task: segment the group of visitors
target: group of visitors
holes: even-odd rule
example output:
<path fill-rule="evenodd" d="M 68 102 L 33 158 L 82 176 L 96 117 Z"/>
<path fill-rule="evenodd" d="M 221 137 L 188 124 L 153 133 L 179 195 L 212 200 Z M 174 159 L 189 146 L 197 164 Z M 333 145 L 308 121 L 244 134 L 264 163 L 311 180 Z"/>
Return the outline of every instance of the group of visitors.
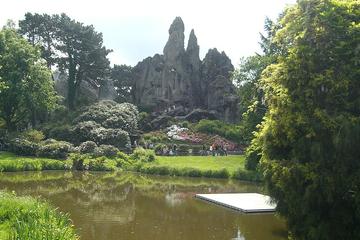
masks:
<path fill-rule="evenodd" d="M 208 151 L 207 148 L 204 144 L 203 147 L 202 155 L 222 156 L 227 156 L 227 149 L 225 145 L 221 145 L 213 143 L 212 146 L 211 144 Z"/>
<path fill-rule="evenodd" d="M 177 155 L 177 145 L 175 144 L 171 146 L 166 146 L 166 145 L 162 148 L 161 153 L 162 151 L 162 155 L 168 156 L 172 156 Z"/>
<path fill-rule="evenodd" d="M 203 156 L 209 156 L 207 155 L 218 156 L 226 156 L 228 155 L 227 148 L 225 144 L 214 143 L 212 144 L 208 147 L 204 144 L 203 146 L 202 144 L 202 150 L 198 149 L 197 151 L 191 148 L 187 150 L 186 149 L 184 153 L 184 149 L 180 148 L 175 144 L 168 145 L 164 144 L 160 145 L 159 148 L 155 146 L 152 142 L 146 142 L 142 145 L 141 143 L 141 145 L 135 140 L 133 144 L 134 149 L 135 147 L 141 146 L 145 148 L 146 149 L 154 149 L 156 153 L 156 154 L 166 156 L 171 156 L 187 154 L 191 155 L 195 152 L 195 155 L 199 154 Z"/>

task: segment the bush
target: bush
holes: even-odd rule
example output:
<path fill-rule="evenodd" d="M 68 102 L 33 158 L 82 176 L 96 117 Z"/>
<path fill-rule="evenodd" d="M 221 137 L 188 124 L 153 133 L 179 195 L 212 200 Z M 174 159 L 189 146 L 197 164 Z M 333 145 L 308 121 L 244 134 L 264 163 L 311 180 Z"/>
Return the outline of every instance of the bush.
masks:
<path fill-rule="evenodd" d="M 150 131 L 151 129 L 151 123 L 150 125 L 151 120 L 151 116 L 146 112 L 140 112 L 139 115 L 139 119 L 138 124 L 139 128 L 143 131 Z"/>
<path fill-rule="evenodd" d="M 223 137 L 238 143 L 242 143 L 244 142 L 243 133 L 243 129 L 244 128 L 239 125 L 232 124 L 228 124 L 218 120 L 212 120 L 202 119 L 204 120 L 201 120 L 194 126 L 194 130 L 200 132 L 208 134 L 216 134 Z"/>
<path fill-rule="evenodd" d="M 123 148 L 130 144 L 130 140 L 129 135 L 126 131 L 119 129 L 107 129 L 93 121 L 88 121 L 86 122 L 81 122 L 75 125 L 73 129 L 74 138 L 75 138 L 77 142 L 93 141 L 99 144 L 104 144 L 111 145 L 115 146 L 119 148 Z"/>
<path fill-rule="evenodd" d="M 234 172 L 232 176 L 232 178 L 245 181 L 257 181 L 259 182 L 263 180 L 263 179 L 262 175 L 258 172 L 252 171 L 248 171 L 240 168 Z"/>
<path fill-rule="evenodd" d="M 190 128 L 191 125 L 189 121 L 184 121 L 179 124 L 179 126 L 183 128 Z"/>
<path fill-rule="evenodd" d="M 177 150 L 180 155 L 188 155 L 189 153 L 190 148 L 191 150 L 191 146 L 186 144 L 182 144 L 178 145 L 178 146 Z"/>
<path fill-rule="evenodd" d="M 84 163 L 90 156 L 89 154 L 85 154 L 73 153 L 71 154 L 70 154 L 68 159 L 70 163 L 72 166 L 71 168 L 74 170 L 89 170 L 84 167 L 86 167 Z"/>
<path fill-rule="evenodd" d="M 158 131 L 153 131 L 155 132 L 151 132 L 143 134 L 142 139 L 146 141 L 146 142 L 157 143 L 167 141 L 168 139 L 167 135 L 165 133 Z"/>
<path fill-rule="evenodd" d="M 181 169 L 182 174 L 181 172 L 182 177 L 183 176 L 196 177 L 201 177 L 203 175 L 201 171 L 201 170 L 194 168 L 183 168 L 185 169 Z"/>
<path fill-rule="evenodd" d="M 49 140 L 42 142 L 38 150 L 37 156 L 44 157 L 59 159 L 65 159 L 68 157 L 69 153 L 73 151 L 73 145 L 70 143 L 64 141 Z"/>
<path fill-rule="evenodd" d="M 119 149 L 111 145 L 101 145 L 95 149 L 94 155 L 97 156 L 105 156 L 109 158 L 113 158 L 117 156 L 119 151 Z"/>
<path fill-rule="evenodd" d="M 36 156 L 37 152 L 39 148 L 39 145 L 37 144 L 22 138 L 15 138 L 10 141 L 10 151 L 17 154 L 17 155 L 30 156 Z"/>
<path fill-rule="evenodd" d="M 84 142 L 87 141 L 96 141 L 96 139 L 95 130 L 100 128 L 102 126 L 93 121 L 86 121 L 84 122 L 80 122 L 75 125 L 72 129 L 73 137 L 73 142 L 78 143 Z"/>
<path fill-rule="evenodd" d="M 5 160 L 0 162 L 0 172 L 8 172 L 27 171 L 38 171 L 42 170 L 42 162 L 39 160 L 35 160 L 31 159 L 31 160 L 26 159 L 24 160 Z"/>
<path fill-rule="evenodd" d="M 66 169 L 64 162 L 58 160 L 42 159 L 20 159 L 18 160 L 8 160 L 10 161 L 5 160 L 0 162 L 0 172 L 8 172 L 27 171 L 31 171 L 52 170 L 62 170 Z"/>
<path fill-rule="evenodd" d="M 63 124 L 57 125 L 51 124 L 53 125 L 46 126 L 44 129 L 45 135 L 46 133 L 47 138 L 51 138 L 59 140 L 73 142 L 75 137 L 73 135 L 71 126 L 68 124 Z"/>
<path fill-rule="evenodd" d="M 130 168 L 132 166 L 132 162 L 130 160 L 128 155 L 122 152 L 118 151 L 115 158 L 113 159 L 116 161 L 117 167 L 118 167 L 126 169 Z"/>
<path fill-rule="evenodd" d="M 116 165 L 117 165 L 116 161 L 109 159 L 105 157 L 97 157 L 97 158 L 90 159 L 92 158 L 86 159 L 88 161 L 85 161 L 85 165 L 88 165 L 88 170 L 95 171 L 112 171 L 116 170 Z"/>
<path fill-rule="evenodd" d="M 89 121 L 93 121 L 101 125 L 106 128 L 121 129 L 131 133 L 136 131 L 138 126 L 139 114 L 136 106 L 132 104 L 128 103 L 123 103 L 119 104 L 113 101 L 108 100 L 104 100 L 97 103 L 91 106 L 82 114 L 74 121 L 78 122 Z"/>
<path fill-rule="evenodd" d="M 109 159 L 104 156 L 100 157 L 91 156 L 90 154 L 79 154 L 75 153 L 70 155 L 69 159 L 73 164 L 72 168 L 77 170 L 81 170 L 102 171 L 111 171 L 116 170 L 117 165 L 117 161 L 113 160 L 114 159 Z"/>
<path fill-rule="evenodd" d="M 87 141 L 82 143 L 81 143 L 78 148 L 79 152 L 83 154 L 90 153 L 95 153 L 96 148 L 98 147 L 96 143 L 92 141 Z"/>
<path fill-rule="evenodd" d="M 155 154 L 153 150 L 146 149 L 139 147 L 140 148 L 136 148 L 132 154 L 130 155 L 130 159 L 135 160 L 133 161 L 148 162 L 153 162 L 155 159 Z"/>
<path fill-rule="evenodd" d="M 127 132 L 120 129 L 106 129 L 101 127 L 101 128 L 96 129 L 93 133 L 95 137 L 95 141 L 99 144 L 113 145 L 114 146 L 120 148 L 125 148 L 130 145 L 130 138 L 128 133 Z"/>
<path fill-rule="evenodd" d="M 40 131 L 32 129 L 33 130 L 28 130 L 24 132 L 21 136 L 22 138 L 27 140 L 31 142 L 38 143 L 42 141 L 45 137 L 45 136 L 42 131 Z"/>
<path fill-rule="evenodd" d="M 67 169 L 66 164 L 64 161 L 54 160 L 50 160 L 51 159 L 47 160 L 43 160 L 42 163 L 42 170 L 65 170 Z"/>
<path fill-rule="evenodd" d="M 167 166 L 155 166 L 157 165 L 147 166 L 139 165 L 138 167 L 133 170 L 148 174 L 166 175 L 179 176 L 196 177 L 200 177 L 219 178 L 228 178 L 231 176 L 230 175 L 227 169 L 215 170 L 208 170 L 204 171 L 199 169 L 193 168 L 175 168 Z"/>

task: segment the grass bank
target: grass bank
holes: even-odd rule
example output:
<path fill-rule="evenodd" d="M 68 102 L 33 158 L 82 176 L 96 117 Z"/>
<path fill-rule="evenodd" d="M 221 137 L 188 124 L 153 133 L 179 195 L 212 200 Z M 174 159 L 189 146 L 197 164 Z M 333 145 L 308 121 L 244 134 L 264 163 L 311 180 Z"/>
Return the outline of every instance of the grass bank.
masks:
<path fill-rule="evenodd" d="M 229 156 L 173 156 L 169 157 L 165 156 L 157 156 L 155 161 L 136 166 L 135 170 L 139 172 L 150 174 L 167 175 L 179 176 L 202 177 L 225 178 L 232 178 L 241 180 L 256 181 L 261 181 L 260 175 L 254 171 L 249 171 L 244 168 L 245 158 L 243 155 L 233 155 Z"/>
<path fill-rule="evenodd" d="M 66 162 L 58 160 L 45 158 L 32 157 L 18 156 L 12 153 L 6 152 L 0 152 L 0 172 L 7 172 L 26 171 L 30 171 L 53 170 L 64 170 L 66 167 Z"/>
<path fill-rule="evenodd" d="M 82 170 L 111 171 L 121 169 L 140 172 L 148 174 L 196 177 L 221 178 L 232 178 L 240 180 L 255 181 L 261 181 L 261 177 L 256 171 L 249 171 L 244 168 L 245 161 L 244 156 L 240 155 L 222 156 L 166 156 L 156 156 L 155 161 L 149 157 L 147 152 L 140 150 L 129 157 L 122 153 L 111 159 L 106 157 L 92 158 L 88 155 L 84 154 L 79 154 L 71 155 L 68 160 L 59 160 L 43 158 L 18 156 L 12 153 L 4 152 L 0 152 L 0 172 L 30 171 L 53 170 L 69 170 L 73 169 Z"/>
<path fill-rule="evenodd" d="M 68 215 L 60 212 L 55 209 L 47 203 L 31 197 L 18 197 L 13 194 L 2 192 L 0 192 L 0 239 L 23 240 L 41 240 L 45 239 L 58 240 L 72 240 L 79 239 L 76 234 Z"/>

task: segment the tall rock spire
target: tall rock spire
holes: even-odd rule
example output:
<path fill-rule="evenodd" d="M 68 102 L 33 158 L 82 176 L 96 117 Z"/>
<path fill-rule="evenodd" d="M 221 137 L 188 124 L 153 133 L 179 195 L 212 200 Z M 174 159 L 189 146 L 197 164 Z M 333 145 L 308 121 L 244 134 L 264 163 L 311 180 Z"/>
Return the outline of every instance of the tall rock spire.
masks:
<path fill-rule="evenodd" d="M 192 29 L 190 33 L 187 47 L 186 52 L 191 64 L 195 67 L 200 66 L 199 50 L 199 46 L 197 42 L 197 38 L 194 32 L 194 29 Z"/>
<path fill-rule="evenodd" d="M 168 61 L 169 63 L 173 63 L 185 52 L 184 47 L 184 31 L 185 29 L 184 24 L 181 18 L 180 17 L 176 17 L 171 25 L 169 29 L 169 38 L 163 50 L 165 61 Z"/>

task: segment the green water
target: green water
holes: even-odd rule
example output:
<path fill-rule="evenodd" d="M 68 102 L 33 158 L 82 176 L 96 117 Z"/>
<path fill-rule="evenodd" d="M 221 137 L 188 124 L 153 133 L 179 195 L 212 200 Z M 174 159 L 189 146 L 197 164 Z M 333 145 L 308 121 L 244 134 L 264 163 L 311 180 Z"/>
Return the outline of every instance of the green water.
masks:
<path fill-rule="evenodd" d="M 272 240 L 286 239 L 286 229 L 284 221 L 272 214 L 247 215 L 205 202 L 194 198 L 194 194 L 199 193 L 250 192 L 262 192 L 261 187 L 256 184 L 225 180 L 196 178 L 159 177 L 129 173 L 98 173 L 49 171 L 50 172 L 0 173 L 0 188 L 15 192 L 20 195 L 40 196 L 50 202 L 64 212 L 68 212 L 82 240 L 114 240 L 126 239 L 168 240 L 177 239 L 192 240 L 213 239 Z"/>

